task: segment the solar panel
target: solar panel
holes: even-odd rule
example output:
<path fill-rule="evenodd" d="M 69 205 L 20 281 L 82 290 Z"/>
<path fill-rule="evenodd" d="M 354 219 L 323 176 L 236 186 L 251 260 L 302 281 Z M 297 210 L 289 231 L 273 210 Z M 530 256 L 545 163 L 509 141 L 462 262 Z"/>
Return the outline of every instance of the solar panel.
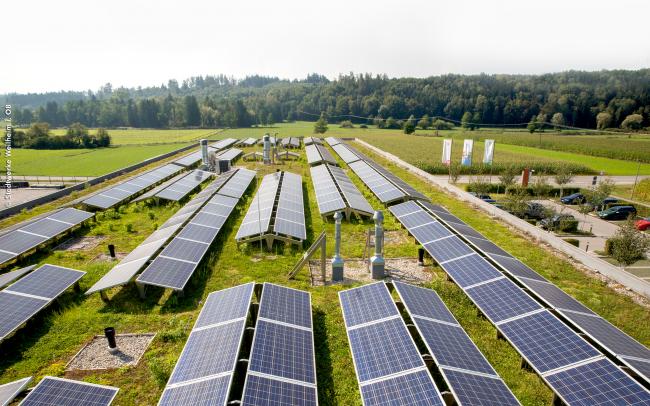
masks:
<path fill-rule="evenodd" d="M 281 172 L 277 172 L 266 175 L 262 180 L 259 189 L 253 198 L 247 212 L 237 233 L 236 237 L 237 241 L 259 235 L 268 231 L 272 213 L 280 182 Z"/>
<path fill-rule="evenodd" d="M 617 356 L 626 356 L 650 360 L 650 350 L 642 344 L 620 330 L 603 318 L 593 315 L 575 313 L 563 311 L 562 314 L 601 345 Z"/>
<path fill-rule="evenodd" d="M 240 285 L 211 293 L 205 302 L 194 327 L 196 329 L 220 323 L 229 320 L 246 317 L 250 304 L 255 283 L 249 283 Z"/>
<path fill-rule="evenodd" d="M 558 309 L 562 309 L 595 315 L 595 313 L 593 312 L 578 301 L 551 283 L 549 282 L 543 282 L 527 279 L 521 279 L 520 281 L 528 288 L 552 307 Z"/>
<path fill-rule="evenodd" d="M 354 153 L 344 144 L 337 144 L 332 147 L 335 151 L 346 164 L 349 164 L 356 161 L 359 161 L 361 158 Z"/>
<path fill-rule="evenodd" d="M 468 372 L 447 369 L 443 368 L 443 372 L 447 381 L 448 381 L 454 395 L 459 401 L 460 405 L 520 405 L 518 401 L 502 380 L 496 377 L 475 374 Z"/>
<path fill-rule="evenodd" d="M 477 254 L 472 254 L 464 257 L 445 263 L 445 270 L 454 281 L 462 288 L 497 278 L 503 275 L 482 257 Z"/>
<path fill-rule="evenodd" d="M 364 406 L 441 406 L 445 404 L 442 400 L 427 370 L 419 370 L 418 371 L 402 375 L 361 386 L 361 393 Z"/>
<path fill-rule="evenodd" d="M 309 293 L 271 284 L 265 282 L 263 289 L 248 367 L 243 397 L 243 404 L 268 405 L 307 405 L 316 400 L 316 378 L 315 355 L 311 316 L 311 301 Z"/>
<path fill-rule="evenodd" d="M 466 289 L 466 293 L 488 318 L 495 324 L 507 319 L 534 311 L 542 309 L 540 305 L 510 280 L 504 277 L 500 279 L 495 280 L 474 286 Z"/>
<path fill-rule="evenodd" d="M 218 233 L 219 229 L 200 225 L 196 224 L 187 224 L 183 229 L 178 235 L 179 238 L 210 244 L 214 239 Z"/>
<path fill-rule="evenodd" d="M 494 254 L 504 256 L 509 256 L 509 254 L 505 251 L 492 242 L 483 238 L 476 238 L 468 236 L 465 236 L 466 239 L 480 250 L 487 254 Z"/>
<path fill-rule="evenodd" d="M 314 143 L 322 145 L 323 143 L 322 139 L 314 137 L 305 137 L 303 141 L 305 145 L 307 145 L 314 144 Z"/>
<path fill-rule="evenodd" d="M 330 137 L 326 137 L 325 140 L 328 144 L 329 145 L 333 147 L 333 146 L 342 142 L 342 140 L 338 138 Z"/>
<path fill-rule="evenodd" d="M 220 160 L 227 160 L 232 162 L 233 161 L 237 159 L 243 152 L 241 149 L 233 148 L 231 148 L 221 153 L 216 157 Z"/>
<path fill-rule="evenodd" d="M 518 278 L 526 278 L 541 281 L 547 281 L 540 275 L 534 271 L 519 260 L 512 257 L 506 257 L 498 255 L 490 255 L 490 259 L 491 259 L 495 262 L 501 266 L 509 273 L 514 276 Z"/>
<path fill-rule="evenodd" d="M 279 194 L 274 226 L 275 232 L 302 240 L 306 240 L 306 230 L 304 212 L 304 206 L 302 184 L 302 176 L 287 172 L 283 172 L 281 189 Z"/>
<path fill-rule="evenodd" d="M 420 367 L 423 361 L 420 354 L 417 350 L 408 331 L 401 318 L 394 318 L 348 330 L 348 334 L 358 376 L 360 382 L 371 380 Z"/>
<path fill-rule="evenodd" d="M 423 248 L 439 263 L 440 263 L 474 253 L 471 249 L 456 236 L 451 236 L 449 237 L 443 238 L 429 242 L 430 243 L 423 244 Z"/>
<path fill-rule="evenodd" d="M 58 296 L 84 276 L 85 272 L 75 270 L 53 265 L 46 264 L 31 273 L 5 289 L 4 292 L 10 292 L 26 294 L 52 300 Z"/>
<path fill-rule="evenodd" d="M 186 167 L 188 167 L 196 164 L 202 160 L 202 152 L 200 151 L 196 151 L 174 161 L 172 162 L 175 164 L 180 165 Z"/>
<path fill-rule="evenodd" d="M 382 282 L 378 282 L 372 284 L 339 292 L 339 296 L 343 312 L 346 325 L 349 328 L 357 325 L 398 315 L 398 310 L 391 298 L 386 285 Z"/>
<path fill-rule="evenodd" d="M 242 319 L 226 323 L 206 329 L 192 330 L 173 372 L 170 377 L 168 384 L 173 384 L 192 380 L 204 377 L 232 371 L 234 370 L 243 332 L 245 328 L 246 321 Z M 211 350 L 218 348 L 218 351 Z"/>
<path fill-rule="evenodd" d="M 0 341 L 4 339 L 26 322 L 42 309 L 49 304 L 48 300 L 13 294 L 4 291 L 0 291 L 0 308 L 3 310 L 0 313 Z"/>
<path fill-rule="evenodd" d="M 209 247 L 209 244 L 186 240 L 180 237 L 176 237 L 167 245 L 160 255 L 166 257 L 190 262 L 197 263 L 199 262 Z"/>
<path fill-rule="evenodd" d="M 224 149 L 236 143 L 238 140 L 234 138 L 225 138 L 227 139 L 220 140 L 216 142 L 211 144 L 210 146 L 217 149 Z"/>
<path fill-rule="evenodd" d="M 178 201 L 184 198 L 191 192 L 196 189 L 199 185 L 213 176 L 213 173 L 200 170 L 193 170 L 182 178 L 168 186 L 156 194 L 155 196 L 167 200 Z"/>
<path fill-rule="evenodd" d="M 261 302 L 259 316 L 268 319 L 291 324 L 307 328 L 312 328 L 310 295 L 306 292 L 285 287 L 268 283 L 265 282 Z"/>
<path fill-rule="evenodd" d="M 442 321 L 448 323 L 459 324 L 440 298 L 433 290 L 423 288 L 413 285 L 396 281 L 392 281 L 402 301 L 411 315 L 425 317 L 430 319 Z"/>
<path fill-rule="evenodd" d="M 620 358 L 623 362 L 635 371 L 647 381 L 649 381 L 650 375 L 650 360 L 640 360 L 628 358 Z"/>
<path fill-rule="evenodd" d="M 14 256 L 19 255 L 32 249 L 49 239 L 46 237 L 23 232 L 19 229 L 8 233 L 0 237 L 0 249 L 6 252 L 14 254 Z"/>
<path fill-rule="evenodd" d="M 58 221 L 45 218 L 34 222 L 26 226 L 21 228 L 21 231 L 30 233 L 42 236 L 47 238 L 51 238 L 61 233 L 70 228 L 70 224 Z"/>
<path fill-rule="evenodd" d="M 238 199 L 240 199 L 248 188 L 255 177 L 257 172 L 241 168 L 237 170 L 237 171 L 223 187 L 219 190 L 219 194 L 232 197 Z"/>
<path fill-rule="evenodd" d="M 409 231 L 413 236 L 415 238 L 423 244 L 451 236 L 451 232 L 439 223 L 435 221 L 432 222 L 416 224 L 413 228 L 409 229 Z"/>
<path fill-rule="evenodd" d="M 316 388 L 255 375 L 250 375 L 247 377 L 246 388 L 242 401 L 242 405 L 267 405 L 280 406 L 284 405 L 291 406 L 314 406 L 318 405 Z"/>
<path fill-rule="evenodd" d="M 338 190 L 336 185 L 327 168 L 326 164 L 310 167 L 311 177 L 315 192 L 319 211 L 322 215 L 332 214 L 337 211 L 341 211 L 345 210 L 347 206 Z"/>
<path fill-rule="evenodd" d="M 160 406 L 202 406 L 225 405 L 227 401 L 231 379 L 231 375 L 227 375 L 169 387 L 165 389 L 161 398 L 158 404 Z"/>
<path fill-rule="evenodd" d="M 575 367 L 547 375 L 545 378 L 561 397 L 566 404 L 583 406 L 604 405 L 645 405 L 650 404 L 650 393 L 607 359 L 599 359 Z"/>
<path fill-rule="evenodd" d="M 31 377 L 27 377 L 22 379 L 7 383 L 0 386 L 0 405 L 4 406 L 8 406 L 15 397 L 22 392 L 31 381 L 32 379 Z"/>
<path fill-rule="evenodd" d="M 89 406 L 107 406 L 112 403 L 119 390 L 118 388 L 65 379 L 56 377 L 46 376 L 29 393 L 25 399 L 21 402 L 20 406 L 76 406 L 80 405 Z"/>
<path fill-rule="evenodd" d="M 343 195 L 349 207 L 356 212 L 362 214 L 372 215 L 374 211 L 372 207 L 356 186 L 341 168 L 334 166 L 328 165 L 328 168 L 333 178 Z"/>
<path fill-rule="evenodd" d="M 559 320 L 544 309 L 544 311 L 509 321 L 499 325 L 499 328 L 506 337 L 528 361 L 532 367 L 542 374 L 549 371 L 602 355 L 598 351 L 586 342 Z"/>
<path fill-rule="evenodd" d="M 466 225 L 454 222 L 449 222 L 449 226 L 453 229 L 459 234 L 463 236 L 468 237 L 476 238 L 485 240 L 485 237 L 471 227 Z"/>
<path fill-rule="evenodd" d="M 26 267 L 25 267 L 9 272 L 0 275 L 0 288 L 10 283 L 19 278 L 27 273 L 31 272 L 37 265 L 31 265 Z"/>
<path fill-rule="evenodd" d="M 405 193 L 400 190 L 367 164 L 365 161 L 357 161 L 349 164 L 349 166 L 362 181 L 377 197 L 382 203 L 387 204 L 406 197 Z"/>
<path fill-rule="evenodd" d="M 179 289 L 178 286 L 185 286 L 195 269 L 197 264 L 181 261 L 175 259 L 162 257 L 159 256 L 153 260 L 149 266 L 143 271 L 137 279 L 137 282 L 168 288 Z"/>

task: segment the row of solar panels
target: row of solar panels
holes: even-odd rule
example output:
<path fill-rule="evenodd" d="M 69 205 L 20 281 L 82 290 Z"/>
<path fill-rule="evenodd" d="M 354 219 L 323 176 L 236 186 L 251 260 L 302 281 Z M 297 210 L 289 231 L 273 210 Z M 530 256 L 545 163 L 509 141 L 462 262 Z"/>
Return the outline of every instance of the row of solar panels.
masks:
<path fill-rule="evenodd" d="M 123 202 L 129 199 L 161 181 L 178 173 L 184 168 L 174 164 L 166 164 L 162 166 L 109 188 L 102 191 L 82 201 L 85 205 L 102 209 L 107 209 Z"/>
<path fill-rule="evenodd" d="M 442 397 L 385 283 L 380 282 L 339 292 L 339 296 L 362 399 L 364 405 L 445 405 Z M 519 402 L 434 291 L 399 282 L 392 282 L 400 299 L 456 401 L 460 405 L 519 405 Z"/>
<path fill-rule="evenodd" d="M 640 404 L 650 401 L 650 393 L 613 363 L 589 343 L 531 297 L 437 220 L 420 205 L 411 201 L 389 207 L 391 211 L 439 265 L 458 285 L 497 329 L 515 348 L 527 362 L 566 404 L 608 404 L 619 404 L 632 400 Z"/>
<path fill-rule="evenodd" d="M 338 211 L 343 212 L 348 219 L 352 213 L 362 216 L 372 216 L 374 211 L 372 207 L 346 174 L 341 168 L 327 164 L 321 164 L 310 168 L 312 181 L 315 191 L 319 212 L 324 216 L 331 215 Z"/>
<path fill-rule="evenodd" d="M 53 265 L 45 264 L 7 287 L 0 292 L 0 341 L 4 340 L 62 294 L 70 287 L 78 282 L 85 274 L 84 272 Z M 20 270 L 12 275 L 13 280 L 29 272 L 29 268 Z"/>
<path fill-rule="evenodd" d="M 28 394 L 19 405 L 24 406 L 79 406 L 83 405 L 102 406 L 107 406 L 112 403 L 119 390 L 118 388 L 50 376 L 45 376 Z M 28 384 L 33 380 L 30 376 L 19 380 L 2 385 L 0 385 L 0 405 L 8 405 L 21 393 L 25 390 Z"/>
<path fill-rule="evenodd" d="M 255 174 L 252 170 L 238 169 L 220 175 L 173 215 L 137 247 L 123 259 L 85 293 L 90 294 L 128 283 L 172 237 L 191 218 L 196 214 L 217 191 L 223 195 L 238 199 L 242 196 Z"/>
<path fill-rule="evenodd" d="M 240 168 L 235 174 L 231 176 L 222 188 L 208 200 L 170 242 L 163 249 L 160 253 L 145 269 L 136 280 L 137 284 L 151 285 L 178 290 L 183 290 L 205 255 L 245 191 L 255 176 L 255 172 Z"/>
<path fill-rule="evenodd" d="M 303 140 L 304 144 L 307 145 L 316 144 L 323 145 L 323 142 L 321 138 L 313 137 L 305 137 Z"/>
<path fill-rule="evenodd" d="M 179 201 L 183 199 L 205 181 L 212 177 L 214 173 L 195 169 L 173 183 L 156 193 L 155 196 L 162 199 L 174 201 Z"/>
<path fill-rule="evenodd" d="M 299 138 L 295 137 L 287 137 L 282 139 L 281 139 L 280 143 L 282 147 L 287 148 L 300 148 L 301 143 Z"/>
<path fill-rule="evenodd" d="M 307 160 L 309 165 L 314 165 L 324 163 L 328 163 L 332 165 L 338 165 L 337 162 L 327 148 L 322 145 L 318 144 L 313 144 L 309 145 L 306 145 L 305 149 Z"/>
<path fill-rule="evenodd" d="M 440 206 L 427 203 L 423 205 L 441 221 L 463 238 L 472 246 L 493 261 L 508 274 L 514 278 L 540 300 L 555 310 L 573 325 L 589 337 L 608 352 L 618 358 L 647 382 L 650 383 L 650 349 L 620 330 L 530 268 L 490 241 L 478 232 Z"/>
<path fill-rule="evenodd" d="M 255 284 L 249 283 L 212 293 L 208 296 L 167 384 L 159 403 L 166 406 L 213 405 L 226 405 L 233 396 L 233 379 L 238 361 L 242 352 L 244 334 L 248 326 L 255 324 L 243 391 L 240 404 L 244 405 L 309 406 L 318 404 L 311 301 L 309 293 L 264 282 L 256 320 L 251 315 L 250 310 Z"/>
<path fill-rule="evenodd" d="M 32 222 L 26 225 L 0 236 L 0 265 L 11 261 L 24 254 L 79 225 L 90 218 L 95 214 L 71 208 L 65 208 L 43 218 Z"/>
<path fill-rule="evenodd" d="M 238 141 L 235 145 L 239 146 L 250 147 L 255 145 L 258 141 L 258 139 L 256 138 L 245 138 L 247 139 L 242 139 Z"/>
<path fill-rule="evenodd" d="M 302 183 L 302 176 L 288 172 L 275 172 L 264 177 L 256 194 L 253 198 L 236 236 L 237 242 L 268 240 L 271 244 L 274 238 L 290 242 L 306 240 L 306 232 Z"/>

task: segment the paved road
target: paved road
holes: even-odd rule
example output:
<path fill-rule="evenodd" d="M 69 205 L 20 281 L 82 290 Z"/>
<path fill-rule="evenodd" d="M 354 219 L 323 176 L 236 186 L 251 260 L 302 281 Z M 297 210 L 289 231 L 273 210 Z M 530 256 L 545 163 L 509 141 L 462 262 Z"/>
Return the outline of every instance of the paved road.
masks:
<path fill-rule="evenodd" d="M 634 184 L 635 176 L 616 176 L 600 177 L 599 175 L 598 180 L 606 178 L 611 179 L 616 185 L 630 185 Z M 579 187 L 584 187 L 592 185 L 593 176 L 576 176 L 568 186 Z M 471 179 L 471 176 L 461 176 L 457 183 L 469 183 Z M 448 180 L 448 175 L 434 175 L 436 179 L 444 181 Z M 496 174 L 491 177 L 491 183 L 499 183 L 499 178 Z M 549 184 L 556 185 L 552 176 L 548 176 L 548 180 Z M 640 175 L 637 180 L 639 181 L 646 178 L 650 178 L 650 175 Z M 521 183 L 521 178 L 520 175 L 517 179 L 517 183 Z M 534 177 L 533 175 L 530 182 L 534 181 Z"/>

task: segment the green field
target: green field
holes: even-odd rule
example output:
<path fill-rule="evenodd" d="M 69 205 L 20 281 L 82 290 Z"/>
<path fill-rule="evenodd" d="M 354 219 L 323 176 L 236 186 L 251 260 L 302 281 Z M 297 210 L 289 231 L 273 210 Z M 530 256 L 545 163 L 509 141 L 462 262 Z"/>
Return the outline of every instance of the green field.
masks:
<path fill-rule="evenodd" d="M 191 280 L 183 298 L 161 290 L 149 289 L 146 301 L 140 300 L 134 285 L 110 290 L 111 303 L 104 304 L 97 295 L 86 297 L 81 293 L 67 292 L 56 305 L 1 345 L 3 355 L 0 359 L 0 384 L 29 375 L 39 378 L 45 375 L 62 376 L 121 387 L 115 405 L 151 405 L 156 403 L 186 341 L 203 301 L 211 291 L 251 281 L 268 281 L 308 290 L 312 293 L 319 401 L 321 405 L 360 405 L 359 391 L 336 292 L 349 286 L 312 287 L 304 269 L 293 282 L 284 276 L 302 255 L 302 248 L 277 248 L 260 256 L 259 249 L 251 246 L 237 247 L 234 236 L 252 199 L 251 190 L 240 203 L 213 246 L 209 260 Z M 505 226 L 425 183 L 411 174 L 362 149 L 388 168 L 452 212 L 601 315 L 646 345 L 650 345 L 650 312 L 627 296 L 619 294 L 600 281 L 591 277 Z M 47 251 L 31 259 L 29 263 L 53 263 L 89 272 L 81 282 L 82 290 L 86 290 L 114 265 L 100 256 L 108 243 L 115 244 L 118 252 L 130 252 L 179 206 L 132 204 L 118 211 L 118 216 L 99 214 L 97 221 L 81 231 L 82 235 L 107 237 L 98 247 L 82 251 Z M 506 341 L 497 339 L 495 328 L 484 318 L 478 316 L 476 309 L 458 287 L 447 280 L 441 269 L 431 266 L 431 287 L 438 292 L 473 340 L 524 405 L 549 405 L 553 394 L 535 374 L 520 368 L 520 357 Z M 119 333 L 157 332 L 156 338 L 137 367 L 69 374 L 64 371 L 66 362 L 94 335 L 100 334 L 105 326 L 114 326 Z M 306 191 L 306 220 L 309 244 L 323 229 L 331 239 L 334 227 L 331 221 L 324 222 L 319 214 L 308 168 L 304 160 L 271 167 L 246 163 L 249 168 L 259 169 L 258 177 L 280 168 L 301 174 Z M 344 222 L 342 252 L 344 258 L 357 258 L 362 255 L 366 233 L 372 222 Z M 386 214 L 386 230 L 396 232 L 402 237 L 386 246 L 385 255 L 390 258 L 416 256 L 416 246 L 391 215 Z M 353 173 L 347 172 L 374 208 L 380 209 L 381 205 Z M 259 132 L 232 131 L 243 136 L 259 136 Z M 328 256 L 332 255 L 333 244 L 328 243 Z M 127 223 L 132 225 L 132 232 L 127 232 Z"/>
<path fill-rule="evenodd" d="M 116 146 L 125 145 L 147 145 L 177 143 L 181 143 L 197 141 L 203 138 L 210 138 L 217 137 L 217 134 L 224 130 L 216 129 L 144 129 L 131 128 L 127 129 L 110 129 L 111 143 Z M 67 129 L 58 128 L 51 130 L 52 135 L 64 135 Z M 96 132 L 96 129 L 90 129 L 88 133 L 92 134 Z"/>
<path fill-rule="evenodd" d="M 146 159 L 169 152 L 182 147 L 188 143 L 173 143 L 156 145 L 128 145 L 116 147 L 92 149 L 53 150 L 12 149 L 11 165 L 14 175 L 49 176 L 99 176 L 127 166 L 141 162 Z"/>

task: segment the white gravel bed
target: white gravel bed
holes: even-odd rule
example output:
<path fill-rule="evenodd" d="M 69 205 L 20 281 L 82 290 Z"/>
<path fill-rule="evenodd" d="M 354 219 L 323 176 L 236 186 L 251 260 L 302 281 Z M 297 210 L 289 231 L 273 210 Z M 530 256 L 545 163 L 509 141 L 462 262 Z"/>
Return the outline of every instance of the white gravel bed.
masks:
<path fill-rule="evenodd" d="M 116 335 L 117 350 L 114 354 L 109 351 L 107 339 L 103 336 L 96 336 L 84 347 L 78 352 L 68 364 L 66 369 L 67 371 L 82 370 L 93 370 L 112 369 L 127 366 L 135 366 L 151 343 L 155 335 L 152 332 L 147 334 L 128 334 Z"/>

